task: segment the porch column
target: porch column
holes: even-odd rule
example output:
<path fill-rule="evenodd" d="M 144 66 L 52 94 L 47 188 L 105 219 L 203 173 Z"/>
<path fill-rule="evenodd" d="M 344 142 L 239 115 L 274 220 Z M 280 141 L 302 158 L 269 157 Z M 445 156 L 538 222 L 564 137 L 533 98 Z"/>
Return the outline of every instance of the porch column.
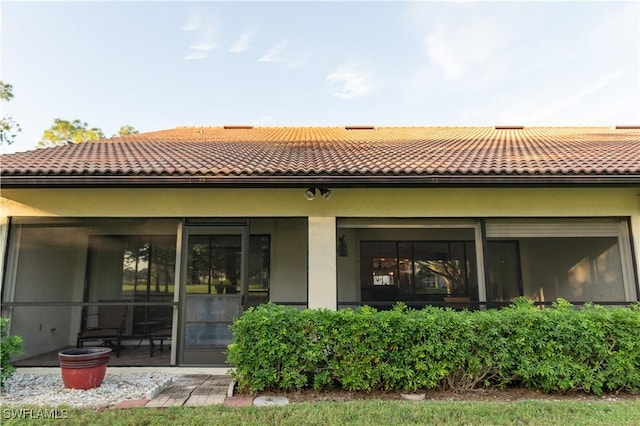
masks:
<path fill-rule="evenodd" d="M 635 272 L 640 275 L 640 254 L 640 213 L 631 215 L 631 229 L 632 237 L 633 249 L 635 256 L 634 262 L 636 267 L 631 270 Z M 640 300 L 640 285 L 638 285 L 640 280 L 640 276 L 634 276 L 632 280 L 635 288 L 636 296 L 634 300 Z M 639 211 L 640 209 L 640 195 L 638 198 Z"/>
<path fill-rule="evenodd" d="M 4 280 L 4 272 L 5 270 L 4 259 L 6 259 L 5 254 L 6 250 L 8 250 L 8 235 L 10 223 L 9 219 L 5 214 L 0 214 L 0 294 L 2 291 Z"/>
<path fill-rule="evenodd" d="M 325 308 L 333 310 L 337 310 L 337 280 L 336 257 L 336 217 L 308 217 L 308 308 Z"/>
<path fill-rule="evenodd" d="M 480 303 L 485 303 L 488 301 L 486 284 L 486 261 L 485 263 L 486 255 L 485 251 L 486 247 L 486 232 L 484 220 L 483 218 L 474 226 L 474 235 L 475 241 L 477 273 L 478 291 L 478 299 Z"/>

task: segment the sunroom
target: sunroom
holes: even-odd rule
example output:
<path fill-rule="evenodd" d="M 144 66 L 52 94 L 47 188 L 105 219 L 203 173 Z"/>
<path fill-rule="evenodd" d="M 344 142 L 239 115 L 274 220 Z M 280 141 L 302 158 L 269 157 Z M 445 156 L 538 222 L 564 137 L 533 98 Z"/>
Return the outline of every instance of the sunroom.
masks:
<path fill-rule="evenodd" d="M 591 302 L 607 305 L 624 304 L 638 299 L 632 258 L 629 220 L 624 218 L 534 218 L 426 219 L 363 219 L 345 218 L 337 221 L 338 243 L 338 307 L 368 305 L 385 309 L 399 301 L 417 308 L 431 305 L 473 309 L 504 306 L 516 297 L 523 296 L 541 305 L 549 304 L 561 297 L 576 304 Z"/>
<path fill-rule="evenodd" d="M 170 219 L 136 218 L 118 219 L 96 218 L 15 218 L 11 220 L 3 296 L 3 313 L 12 320 L 11 333 L 23 336 L 25 353 L 19 365 L 46 365 L 55 361 L 57 350 L 81 343 L 91 345 L 106 343 L 115 346 L 114 340 L 82 335 L 85 330 L 102 327 L 103 316 L 124 310 L 118 354 L 112 362 L 121 365 L 196 365 L 225 364 L 224 350 L 231 340 L 230 323 L 245 309 L 268 301 L 303 308 L 307 305 L 306 268 L 306 240 L 307 226 L 305 218 Z"/>
<path fill-rule="evenodd" d="M 12 332 L 25 338 L 25 355 L 21 365 L 41 365 L 53 362 L 56 351 L 74 344 L 81 331 L 100 326 L 100 317 L 112 307 L 126 307 L 117 364 L 128 365 L 224 365 L 226 348 L 232 337 L 228 326 L 246 308 L 270 301 L 300 308 L 308 307 L 308 218 L 149 219 L 25 218 L 16 217 L 11 220 L 3 304 L 3 311 L 12 318 Z M 335 249 L 326 251 L 323 256 L 330 258 L 335 252 L 336 288 L 331 290 L 331 276 L 326 276 L 325 292 L 337 294 L 337 309 L 367 305 L 386 310 L 398 302 L 417 308 L 430 305 L 460 309 L 483 309 L 502 306 L 517 296 L 525 296 L 544 306 L 561 297 L 577 304 L 593 302 L 605 305 L 624 304 L 637 299 L 628 218 L 453 219 L 405 218 L 368 218 L 337 218 L 333 242 Z"/>

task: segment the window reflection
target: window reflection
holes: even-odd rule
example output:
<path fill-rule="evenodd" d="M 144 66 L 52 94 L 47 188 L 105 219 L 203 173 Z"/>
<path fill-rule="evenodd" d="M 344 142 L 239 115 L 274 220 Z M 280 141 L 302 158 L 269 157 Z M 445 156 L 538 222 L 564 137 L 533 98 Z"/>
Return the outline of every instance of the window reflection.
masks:
<path fill-rule="evenodd" d="M 175 277 L 175 236 L 110 236 L 94 236 L 91 240 L 91 257 L 88 294 L 86 299 L 93 302 L 121 300 L 131 302 L 162 302 L 171 303 L 174 297 Z M 173 314 L 173 306 L 134 306 L 129 313 L 131 319 L 129 333 L 134 335 L 148 334 L 151 326 L 155 328 L 170 327 Z"/>
<path fill-rule="evenodd" d="M 473 242 L 459 241 L 431 242 L 421 241 L 417 242 L 363 241 L 360 248 L 361 258 L 361 301 L 443 301 L 445 297 L 456 296 L 477 300 L 477 290 L 475 266 L 475 247 Z"/>
<path fill-rule="evenodd" d="M 241 292 L 240 272 L 241 264 L 241 235 L 207 235 L 205 236 L 194 236 L 190 237 L 186 290 L 188 294 L 235 294 Z M 270 237 L 266 235 L 253 235 L 249 237 L 248 264 L 248 304 L 252 306 L 267 302 L 268 298 L 270 267 Z"/>

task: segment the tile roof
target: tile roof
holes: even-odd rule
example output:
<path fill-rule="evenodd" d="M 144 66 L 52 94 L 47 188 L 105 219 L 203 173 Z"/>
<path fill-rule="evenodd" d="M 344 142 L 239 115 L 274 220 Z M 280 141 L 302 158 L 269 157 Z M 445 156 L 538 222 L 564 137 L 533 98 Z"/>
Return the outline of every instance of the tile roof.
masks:
<path fill-rule="evenodd" d="M 103 140 L 3 155 L 0 160 L 3 185 L 25 182 L 33 184 L 106 184 L 110 182 L 195 184 L 199 183 L 256 184 L 287 182 L 307 183 L 323 179 L 337 183 L 364 181 L 383 183 L 404 182 L 416 183 L 433 182 L 454 178 L 451 182 L 472 183 L 499 179 L 504 183 L 534 179 L 555 182 L 561 177 L 573 177 L 582 181 L 605 182 L 615 178 L 617 183 L 638 183 L 640 178 L 640 130 L 636 128 L 570 127 L 495 128 L 490 127 L 379 127 L 355 126 L 351 129 L 335 127 L 228 127 L 185 127 Z"/>

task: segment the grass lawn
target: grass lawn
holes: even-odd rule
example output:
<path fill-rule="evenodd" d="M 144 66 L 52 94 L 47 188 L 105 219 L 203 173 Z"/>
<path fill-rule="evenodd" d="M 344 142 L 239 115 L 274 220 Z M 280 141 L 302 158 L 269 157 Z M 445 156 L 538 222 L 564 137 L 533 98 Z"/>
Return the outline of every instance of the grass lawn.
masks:
<path fill-rule="evenodd" d="M 197 408 L 175 407 L 159 409 L 145 408 L 99 410 L 81 409 L 69 409 L 66 418 L 55 420 L 11 418 L 11 409 L 2 406 L 0 425 L 46 424 L 109 425 L 327 425 L 403 425 L 413 424 L 444 425 L 634 425 L 640 424 L 640 400 L 612 401 L 529 401 L 507 402 L 448 402 L 438 401 L 416 402 L 372 400 L 361 400 L 350 402 L 331 402 L 299 403 L 281 407 L 257 408 L 253 407 L 231 408 L 216 406 Z M 34 409 L 32 416 L 37 414 L 38 409 Z"/>

